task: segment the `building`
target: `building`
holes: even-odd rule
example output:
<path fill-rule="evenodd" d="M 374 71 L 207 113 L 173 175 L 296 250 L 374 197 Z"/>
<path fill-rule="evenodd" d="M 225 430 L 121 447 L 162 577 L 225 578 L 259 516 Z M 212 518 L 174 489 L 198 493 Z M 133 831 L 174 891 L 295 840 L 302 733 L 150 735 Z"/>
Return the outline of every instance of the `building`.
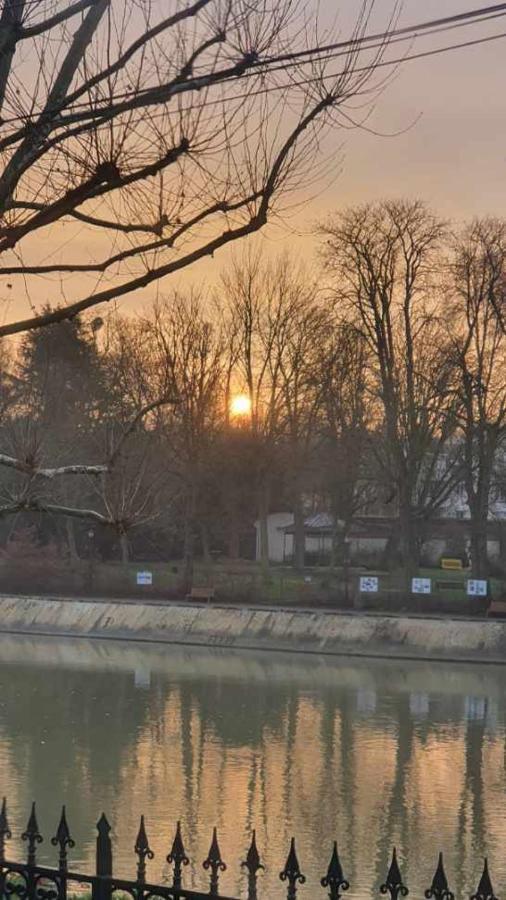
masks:
<path fill-rule="evenodd" d="M 366 565 L 377 565 L 384 555 L 389 541 L 397 524 L 397 519 L 391 516 L 377 515 L 362 515 L 354 518 L 348 537 L 349 557 L 351 561 Z M 433 518 L 423 526 L 422 545 L 422 557 L 426 564 L 437 564 L 443 554 L 457 554 L 456 547 L 467 548 L 470 542 L 470 515 L 457 515 Z M 333 517 L 328 513 L 323 512 L 308 516 L 305 520 L 305 542 L 306 564 L 311 565 L 325 565 L 330 562 L 334 529 Z M 269 560 L 274 563 L 291 563 L 293 555 L 294 515 L 289 512 L 278 512 L 268 516 Z M 491 516 L 488 523 L 488 550 L 490 560 L 496 560 L 506 557 L 506 511 L 503 517 Z M 259 525 L 255 522 L 256 534 L 256 558 L 260 559 Z"/>

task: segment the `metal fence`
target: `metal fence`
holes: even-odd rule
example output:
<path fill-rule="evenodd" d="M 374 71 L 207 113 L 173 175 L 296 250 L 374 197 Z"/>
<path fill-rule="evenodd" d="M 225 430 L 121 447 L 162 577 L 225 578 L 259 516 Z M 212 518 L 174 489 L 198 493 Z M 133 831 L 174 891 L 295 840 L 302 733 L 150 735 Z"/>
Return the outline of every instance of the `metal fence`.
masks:
<path fill-rule="evenodd" d="M 44 841 L 38 826 L 34 803 L 25 831 L 20 836 L 27 846 L 26 862 L 13 862 L 5 857 L 6 842 L 12 837 L 7 818 L 6 802 L 4 798 L 0 813 L 0 897 L 24 900 L 68 900 L 73 897 L 89 897 L 94 900 L 203 900 L 210 897 L 222 900 L 239 900 L 220 893 L 220 876 L 227 868 L 220 851 L 217 832 L 214 827 L 208 855 L 202 864 L 206 883 L 199 892 L 184 886 L 183 874 L 190 861 L 185 850 L 179 821 L 171 849 L 166 859 L 172 869 L 171 884 L 152 884 L 147 879 L 147 861 L 153 860 L 154 854 L 150 848 L 143 816 L 134 848 L 136 875 L 134 880 L 116 878 L 113 873 L 113 857 L 109 823 L 104 813 L 97 824 L 96 853 L 96 869 L 93 875 L 76 872 L 69 868 L 68 851 L 76 846 L 69 832 L 64 806 L 55 835 L 51 840 L 52 847 L 58 848 L 58 866 L 53 868 L 37 864 L 37 847 Z M 329 900 L 338 900 L 351 886 L 343 872 L 335 842 L 328 868 L 318 885 L 309 885 L 305 895 L 315 896 L 315 886 L 320 896 L 328 895 Z M 294 839 L 292 838 L 287 858 L 279 877 L 285 885 L 286 900 L 297 900 L 298 888 L 307 882 L 298 862 Z M 258 900 L 257 874 L 263 869 L 253 831 L 250 846 L 240 866 L 245 872 L 247 881 L 247 900 Z M 394 847 L 390 867 L 379 892 L 393 900 L 407 897 L 409 890 L 403 881 Z M 449 886 L 440 854 L 431 884 L 424 892 L 425 900 L 454 900 L 454 895 Z M 477 889 L 469 900 L 496 900 L 485 859 L 482 873 Z"/>

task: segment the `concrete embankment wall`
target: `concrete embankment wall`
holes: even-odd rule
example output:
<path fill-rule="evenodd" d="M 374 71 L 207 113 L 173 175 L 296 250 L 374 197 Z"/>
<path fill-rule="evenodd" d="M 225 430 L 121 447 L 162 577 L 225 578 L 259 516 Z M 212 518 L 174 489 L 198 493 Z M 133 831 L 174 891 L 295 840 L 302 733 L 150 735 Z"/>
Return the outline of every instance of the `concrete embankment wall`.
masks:
<path fill-rule="evenodd" d="M 506 664 L 506 621 L 496 621 L 354 614 L 323 611 L 278 609 L 259 607 L 207 606 L 187 603 L 173 604 L 96 601 L 55 598 L 0 596 L 0 630 L 5 632 L 123 639 L 210 646 L 298 651 L 302 652 L 414 658 L 466 660 Z"/>

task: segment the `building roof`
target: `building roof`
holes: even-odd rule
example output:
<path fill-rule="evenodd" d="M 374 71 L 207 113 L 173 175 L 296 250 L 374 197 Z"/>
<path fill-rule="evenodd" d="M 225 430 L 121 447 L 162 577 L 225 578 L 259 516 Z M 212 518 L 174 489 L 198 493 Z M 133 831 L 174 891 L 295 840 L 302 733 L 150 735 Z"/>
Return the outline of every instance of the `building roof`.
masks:
<path fill-rule="evenodd" d="M 354 516 L 350 529 L 349 536 L 356 539 L 365 538 L 387 538 L 398 523 L 398 519 L 393 516 Z M 458 534 L 468 538 L 470 534 L 471 521 L 467 519 L 459 519 L 448 517 L 435 518 L 428 520 L 420 521 L 419 526 L 426 540 L 437 539 L 444 539 L 450 536 Z M 332 514 L 323 512 L 307 517 L 304 522 L 304 527 L 306 535 L 331 535 L 334 527 Z M 501 526 L 506 524 L 496 520 L 488 520 L 487 525 L 487 531 L 488 537 L 498 539 L 501 531 Z M 281 529 L 287 534 L 294 534 L 294 525 L 290 524 Z M 341 528 L 344 523 L 338 519 L 338 524 Z"/>

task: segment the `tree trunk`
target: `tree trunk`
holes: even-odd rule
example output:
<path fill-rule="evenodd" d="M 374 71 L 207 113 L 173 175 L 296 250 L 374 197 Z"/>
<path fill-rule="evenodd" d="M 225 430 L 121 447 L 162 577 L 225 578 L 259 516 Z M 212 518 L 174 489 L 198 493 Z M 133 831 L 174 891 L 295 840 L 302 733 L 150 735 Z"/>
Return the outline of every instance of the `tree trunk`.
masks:
<path fill-rule="evenodd" d="M 484 532 L 479 523 L 477 527 L 473 523 L 471 529 L 471 567 L 472 573 L 475 578 L 481 578 L 486 577 L 488 569 L 488 563 L 487 542 L 486 527 Z"/>
<path fill-rule="evenodd" d="M 204 561 L 206 565 L 210 565 L 212 561 L 210 546 L 209 530 L 208 529 L 207 524 L 203 523 L 201 525 L 201 533 L 202 553 Z"/>
<path fill-rule="evenodd" d="M 227 554 L 230 559 L 238 559 L 240 554 L 240 538 L 239 531 L 235 523 L 232 521 L 229 526 L 227 537 Z"/>
<path fill-rule="evenodd" d="M 293 565 L 297 571 L 303 571 L 305 564 L 305 538 L 304 515 L 304 511 L 300 493 L 297 492 L 294 499 L 294 524 Z"/>
<path fill-rule="evenodd" d="M 195 533 L 194 529 L 195 525 L 196 491 L 195 485 L 192 484 L 186 503 L 184 529 L 184 549 L 183 572 L 183 579 L 182 588 L 185 594 L 189 593 L 193 585 L 195 546 Z"/>
<path fill-rule="evenodd" d="M 411 591 L 411 579 L 416 572 L 418 567 L 418 552 L 416 536 L 416 524 L 414 519 L 409 496 L 406 491 L 400 491 L 399 512 L 400 540 L 400 545 L 401 559 L 404 572 L 405 590 Z"/>
<path fill-rule="evenodd" d="M 128 536 L 125 532 L 121 533 L 119 538 L 122 564 L 126 565 L 129 563 L 130 559 L 129 545 Z"/>
<path fill-rule="evenodd" d="M 189 593 L 192 587 L 194 570 L 194 544 L 193 521 L 192 519 L 187 518 L 185 522 L 184 545 L 183 574 L 183 582 L 182 587 L 185 594 Z"/>
<path fill-rule="evenodd" d="M 488 504 L 483 502 L 480 498 L 475 498 L 470 506 L 471 516 L 471 532 L 470 536 L 471 552 L 471 567 L 472 575 L 476 578 L 484 578 L 488 573 L 487 523 L 488 515 Z"/>
<path fill-rule="evenodd" d="M 269 549 L 268 526 L 269 502 L 269 490 L 267 485 L 264 484 L 260 486 L 258 501 L 259 540 L 260 562 L 263 570 L 268 570 L 269 566 Z"/>
<path fill-rule="evenodd" d="M 65 520 L 65 524 L 67 543 L 71 563 L 75 563 L 79 561 L 79 556 L 75 537 L 74 522 L 68 516 Z"/>
<path fill-rule="evenodd" d="M 487 526 L 488 522 L 490 488 L 492 479 L 493 451 L 490 451 L 489 460 L 484 452 L 479 452 L 479 469 L 475 482 L 470 465 L 467 475 L 466 484 L 467 497 L 471 518 L 470 540 L 471 548 L 471 570 L 474 577 L 479 578 L 487 577 L 488 570 Z"/>
<path fill-rule="evenodd" d="M 397 521 L 393 518 L 391 530 L 387 537 L 381 557 L 381 565 L 388 570 L 395 568 L 398 565 L 400 556 L 400 544 L 399 525 Z"/>

